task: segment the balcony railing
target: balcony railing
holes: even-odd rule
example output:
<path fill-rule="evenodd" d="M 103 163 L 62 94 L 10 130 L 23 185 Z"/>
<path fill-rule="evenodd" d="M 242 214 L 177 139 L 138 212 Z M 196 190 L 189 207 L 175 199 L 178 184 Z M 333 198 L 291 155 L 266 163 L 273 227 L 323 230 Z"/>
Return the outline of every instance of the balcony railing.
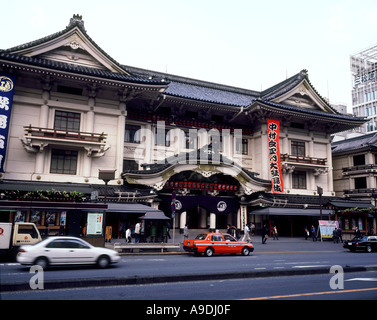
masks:
<path fill-rule="evenodd" d="M 364 196 L 373 197 L 377 197 L 377 189 L 373 188 L 361 188 L 359 189 L 352 189 L 344 190 L 344 195 L 349 197 L 352 196 Z"/>
<path fill-rule="evenodd" d="M 296 163 L 301 164 L 305 164 L 321 166 L 325 166 L 327 162 L 327 159 L 325 158 L 318 158 L 302 156 L 297 156 L 286 154 L 281 154 L 281 161 L 286 162 Z"/>
<path fill-rule="evenodd" d="M 347 175 L 364 173 L 377 172 L 377 165 L 375 164 L 366 164 L 364 165 L 360 165 L 351 167 L 347 167 L 343 168 L 342 167 L 343 175 Z"/>
<path fill-rule="evenodd" d="M 67 147 L 84 148 L 86 151 L 88 156 L 93 157 L 102 157 L 110 147 L 106 142 L 107 134 L 101 133 L 94 133 L 70 131 L 36 127 L 29 126 L 24 126 L 25 135 L 20 138 L 24 148 L 28 152 L 36 153 L 37 152 L 42 152 L 49 145 L 59 145 Z"/>
<path fill-rule="evenodd" d="M 61 130 L 44 128 L 28 126 L 23 127 L 27 136 L 32 137 L 40 137 L 56 139 L 74 140 L 101 143 L 106 143 L 106 139 L 107 135 L 103 133 L 99 134 L 99 133 L 75 132 L 76 131 Z"/>

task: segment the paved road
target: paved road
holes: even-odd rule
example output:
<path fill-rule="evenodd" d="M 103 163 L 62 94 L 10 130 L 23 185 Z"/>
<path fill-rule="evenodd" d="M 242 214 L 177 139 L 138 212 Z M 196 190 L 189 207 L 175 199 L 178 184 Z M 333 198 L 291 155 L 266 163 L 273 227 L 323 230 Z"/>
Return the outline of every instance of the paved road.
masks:
<path fill-rule="evenodd" d="M 377 271 L 372 272 L 350 273 L 344 274 L 344 288 L 335 290 L 330 287 L 330 281 L 333 274 L 328 274 L 282 277 L 276 277 L 249 279 L 181 282 L 141 285 L 115 286 L 103 287 L 49 290 L 43 290 L 8 292 L 1 294 L 1 299 L 6 300 L 77 300 L 81 299 L 90 300 L 144 300 L 143 308 L 139 309 L 139 315 L 145 311 L 147 307 L 153 305 L 146 300 L 165 301 L 164 306 L 168 305 L 167 300 L 200 300 L 204 304 L 203 300 L 212 300 L 210 304 L 224 305 L 235 299 L 250 300 L 377 300 Z M 175 302 L 174 306 L 190 307 L 188 305 Z M 227 299 L 227 303 L 220 301 Z"/>
<path fill-rule="evenodd" d="M 377 253 L 353 253 L 343 249 L 341 245 L 330 242 L 313 242 L 300 239 L 284 239 L 263 245 L 255 242 L 255 253 L 247 257 L 236 255 L 220 255 L 209 258 L 205 257 L 196 257 L 190 254 L 155 255 L 123 255 L 120 263 L 107 270 L 101 270 L 91 267 L 76 267 L 52 268 L 44 273 L 44 280 L 47 288 L 66 287 L 84 287 L 88 286 L 134 284 L 181 281 L 192 281 L 196 280 L 259 277 L 307 274 L 318 272 L 327 273 L 330 267 L 334 265 L 339 265 L 349 270 L 359 267 L 373 269 L 377 268 Z M 0 267 L 0 279 L 3 291 L 28 288 L 30 279 L 34 275 L 29 273 L 30 268 L 11 263 L 3 263 Z"/>

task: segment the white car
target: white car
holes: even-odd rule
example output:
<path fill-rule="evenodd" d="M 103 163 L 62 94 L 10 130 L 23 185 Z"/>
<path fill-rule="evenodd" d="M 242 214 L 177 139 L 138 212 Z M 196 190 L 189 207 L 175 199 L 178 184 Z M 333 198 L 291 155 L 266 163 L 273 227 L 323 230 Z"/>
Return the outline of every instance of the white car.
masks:
<path fill-rule="evenodd" d="M 44 269 L 51 265 L 89 264 L 95 264 L 101 268 L 107 268 L 110 264 L 118 262 L 121 259 L 117 251 L 105 248 L 95 247 L 80 238 L 63 236 L 61 237 L 51 237 L 32 246 L 23 246 L 21 247 L 17 256 L 17 262 L 23 265 L 39 265 Z"/>

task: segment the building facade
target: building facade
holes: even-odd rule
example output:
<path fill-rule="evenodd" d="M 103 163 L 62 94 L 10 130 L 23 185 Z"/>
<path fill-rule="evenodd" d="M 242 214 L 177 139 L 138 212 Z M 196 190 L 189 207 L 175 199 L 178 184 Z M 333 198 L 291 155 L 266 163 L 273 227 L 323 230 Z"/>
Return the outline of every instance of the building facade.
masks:
<path fill-rule="evenodd" d="M 89 37 L 81 16 L 75 15 L 65 29 L 49 36 L 10 49 L 0 50 L 0 75 L 14 80 L 14 93 L 0 186 L 2 191 L 1 210 L 2 220 L 11 220 L 20 213 L 28 221 L 34 220 L 42 229 L 48 216 L 54 213 L 54 227 L 58 228 L 62 217 L 73 223 L 86 225 L 88 213 L 107 209 L 106 225 L 111 226 L 113 236 L 117 236 L 125 225 L 135 222 L 149 208 L 162 211 L 167 217 L 176 217 L 171 222 L 177 228 L 183 229 L 184 225 L 197 229 L 224 229 L 229 223 L 242 229 L 247 222 L 254 222 L 259 230 L 263 223 L 278 224 L 283 235 L 300 235 L 303 228 L 319 218 L 321 211 L 327 219 L 333 209 L 321 208 L 318 195 L 318 186 L 323 192 L 323 197 L 334 197 L 331 134 L 359 127 L 365 119 L 340 114 L 321 97 L 309 80 L 308 72 L 304 70 L 264 91 L 254 91 L 123 65 L 114 60 Z M 72 204 L 59 204 L 60 212 L 52 212 L 56 206 L 46 209 L 44 200 L 51 200 L 57 193 L 81 194 L 80 202 L 70 198 Z M 111 170 L 116 173 L 106 189 L 98 175 L 99 170 Z M 36 200 L 30 200 L 26 194 L 41 191 Z M 145 206 L 137 208 L 137 203 Z"/>
<path fill-rule="evenodd" d="M 345 232 L 352 234 L 356 227 L 364 232 L 373 233 L 376 231 L 376 212 L 374 206 L 376 205 L 377 191 L 377 138 L 376 133 L 369 133 L 361 136 L 334 142 L 332 145 L 332 151 L 334 170 L 334 189 L 337 196 L 356 201 L 353 208 L 349 206 L 340 209 L 337 213 L 337 219 Z"/>
<path fill-rule="evenodd" d="M 353 114 L 360 117 L 365 117 L 369 120 L 364 125 L 360 127 L 360 132 L 364 133 L 375 132 L 377 131 L 377 66 L 377 45 L 376 45 L 350 56 L 350 63 L 352 87 L 352 102 Z"/>

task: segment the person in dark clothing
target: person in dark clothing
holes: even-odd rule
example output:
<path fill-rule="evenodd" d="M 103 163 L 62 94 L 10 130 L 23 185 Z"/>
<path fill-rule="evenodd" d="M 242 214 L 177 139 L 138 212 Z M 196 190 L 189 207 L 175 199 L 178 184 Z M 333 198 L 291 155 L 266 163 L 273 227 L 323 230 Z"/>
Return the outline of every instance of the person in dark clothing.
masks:
<path fill-rule="evenodd" d="M 265 223 L 262 230 L 262 244 L 265 244 L 268 238 L 268 229 Z"/>

